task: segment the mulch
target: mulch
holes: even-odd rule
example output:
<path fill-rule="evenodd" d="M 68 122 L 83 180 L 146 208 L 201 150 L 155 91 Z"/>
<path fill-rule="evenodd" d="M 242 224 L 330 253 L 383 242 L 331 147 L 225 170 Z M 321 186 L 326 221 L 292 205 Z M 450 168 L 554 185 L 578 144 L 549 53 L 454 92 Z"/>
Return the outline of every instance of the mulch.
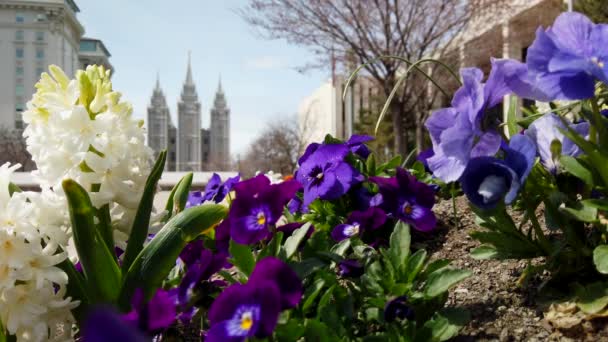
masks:
<path fill-rule="evenodd" d="M 418 242 L 419 246 L 432 253 L 432 258 L 445 258 L 453 260 L 452 266 L 471 270 L 474 274 L 457 285 L 450 293 L 447 305 L 466 308 L 471 314 L 471 321 L 453 341 L 608 341 L 608 324 L 604 322 L 584 322 L 579 326 L 566 330 L 555 329 L 544 318 L 544 313 L 548 308 L 548 303 L 541 301 L 536 290 L 543 279 L 532 280 L 526 287 L 517 286 L 518 280 L 528 262 L 521 260 L 476 260 L 470 257 L 470 251 L 480 244 L 468 235 L 479 228 L 474 223 L 475 216 L 469 209 L 466 198 L 457 198 L 458 225 L 455 229 L 452 201 L 442 201 L 436 205 L 435 211 L 440 223 L 437 230 L 431 239 Z M 541 258 L 531 261 L 535 263 L 542 262 Z M 514 214 L 516 222 L 518 217 Z"/>

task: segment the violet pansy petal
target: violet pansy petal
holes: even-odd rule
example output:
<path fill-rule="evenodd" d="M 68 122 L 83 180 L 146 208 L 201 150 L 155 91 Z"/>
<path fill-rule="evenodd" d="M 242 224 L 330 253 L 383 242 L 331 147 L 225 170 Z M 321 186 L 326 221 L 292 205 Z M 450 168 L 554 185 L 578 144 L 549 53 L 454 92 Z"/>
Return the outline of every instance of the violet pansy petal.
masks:
<path fill-rule="evenodd" d="M 302 282 L 294 271 L 284 262 L 274 257 L 266 257 L 258 262 L 249 279 L 249 283 L 254 283 L 264 281 L 271 281 L 276 283 L 280 292 L 280 299 L 281 307 L 284 309 L 296 307 L 299 303 L 302 297 L 303 289 Z"/>

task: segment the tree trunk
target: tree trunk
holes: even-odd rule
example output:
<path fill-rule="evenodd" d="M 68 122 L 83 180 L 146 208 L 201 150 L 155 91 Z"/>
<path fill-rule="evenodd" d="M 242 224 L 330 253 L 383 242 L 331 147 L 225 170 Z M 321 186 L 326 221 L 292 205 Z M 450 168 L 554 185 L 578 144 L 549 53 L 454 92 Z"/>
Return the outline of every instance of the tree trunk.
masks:
<path fill-rule="evenodd" d="M 416 116 L 416 135 L 415 137 L 417 153 L 419 153 L 424 150 L 425 146 L 425 129 L 422 118 L 422 114 L 418 113 Z"/>
<path fill-rule="evenodd" d="M 393 127 L 394 143 L 394 151 L 395 155 L 400 155 L 404 157 L 404 159 L 407 154 L 407 132 L 405 129 L 403 119 L 404 115 L 403 104 L 399 101 L 394 101 L 391 105 L 391 111 Z"/>

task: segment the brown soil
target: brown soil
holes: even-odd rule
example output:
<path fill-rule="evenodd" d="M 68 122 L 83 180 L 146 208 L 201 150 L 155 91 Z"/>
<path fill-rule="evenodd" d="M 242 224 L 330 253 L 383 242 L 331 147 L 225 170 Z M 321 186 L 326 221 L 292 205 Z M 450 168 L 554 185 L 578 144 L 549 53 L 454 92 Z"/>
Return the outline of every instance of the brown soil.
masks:
<path fill-rule="evenodd" d="M 433 253 L 433 258 L 444 258 L 451 259 L 454 266 L 471 270 L 473 275 L 451 290 L 447 306 L 464 307 L 470 311 L 472 320 L 454 340 L 459 341 L 608 341 L 608 325 L 604 322 L 586 322 L 567 331 L 556 330 L 542 318 L 547 305 L 539 302 L 535 293 L 538 284 L 533 282 L 524 288 L 517 286 L 517 282 L 526 266 L 526 261 L 512 260 L 476 260 L 470 257 L 469 252 L 480 244 L 470 237 L 469 233 L 479 229 L 474 222 L 474 215 L 469 209 L 464 198 L 457 198 L 458 219 L 458 228 L 454 228 L 452 205 L 451 201 L 442 201 L 434 209 L 440 222 L 436 238 L 424 242 L 420 245 Z M 543 261 L 539 259 L 532 262 L 535 263 Z"/>

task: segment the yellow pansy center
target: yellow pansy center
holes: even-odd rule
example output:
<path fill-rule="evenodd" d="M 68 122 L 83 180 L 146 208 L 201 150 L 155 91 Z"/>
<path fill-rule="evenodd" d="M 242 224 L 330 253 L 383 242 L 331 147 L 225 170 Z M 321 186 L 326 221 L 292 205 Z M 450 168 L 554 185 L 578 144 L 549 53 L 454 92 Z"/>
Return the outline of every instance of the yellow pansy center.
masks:
<path fill-rule="evenodd" d="M 411 205 L 410 204 L 406 204 L 405 206 L 404 204 L 403 211 L 406 215 L 410 215 L 412 213 L 413 209 Z"/>
<path fill-rule="evenodd" d="M 264 213 L 260 212 L 257 216 L 257 223 L 260 225 L 265 225 L 266 221 L 266 217 L 265 217 Z"/>
<path fill-rule="evenodd" d="M 241 317 L 240 327 L 244 330 L 250 330 L 253 324 L 252 314 L 249 312 L 245 312 Z"/>

